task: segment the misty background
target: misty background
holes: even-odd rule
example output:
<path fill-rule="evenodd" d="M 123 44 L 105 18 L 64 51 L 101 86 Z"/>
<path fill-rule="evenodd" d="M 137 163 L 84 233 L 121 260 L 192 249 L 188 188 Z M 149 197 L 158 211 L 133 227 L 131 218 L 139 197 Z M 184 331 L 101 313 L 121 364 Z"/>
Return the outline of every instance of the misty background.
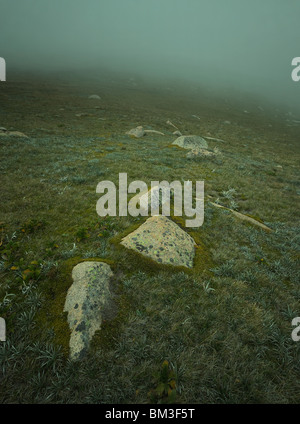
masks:
<path fill-rule="evenodd" d="M 275 103 L 279 103 L 291 108 L 300 108 L 300 84 L 291 79 L 292 59 L 300 55 L 300 0 L 17 0 L 0 0 L 0 56 L 6 60 L 8 82 L 12 71 L 80 71 L 84 79 L 84 69 L 106 70 L 136 75 L 153 80 L 179 79 L 211 88 L 214 92 L 236 90 L 246 94 L 258 94 Z"/>

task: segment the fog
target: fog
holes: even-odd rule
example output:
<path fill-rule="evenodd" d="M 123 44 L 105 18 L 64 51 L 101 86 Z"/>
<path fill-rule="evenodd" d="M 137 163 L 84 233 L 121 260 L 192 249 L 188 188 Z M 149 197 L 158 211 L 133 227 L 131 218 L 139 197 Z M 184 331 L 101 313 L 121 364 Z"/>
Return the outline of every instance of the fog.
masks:
<path fill-rule="evenodd" d="M 217 92 L 232 89 L 247 93 L 262 95 L 274 103 L 278 102 L 294 108 L 300 107 L 300 82 L 294 82 L 291 77 L 293 57 L 300 57 L 299 32 L 300 0 L 102 0 L 0 0 L 0 56 L 6 60 L 8 82 L 12 71 L 24 72 L 29 69 L 41 71 L 80 70 L 84 79 L 84 69 L 94 69 L 99 71 L 103 68 L 122 73 L 140 75 L 145 78 L 167 80 L 177 78 L 210 88 Z"/>

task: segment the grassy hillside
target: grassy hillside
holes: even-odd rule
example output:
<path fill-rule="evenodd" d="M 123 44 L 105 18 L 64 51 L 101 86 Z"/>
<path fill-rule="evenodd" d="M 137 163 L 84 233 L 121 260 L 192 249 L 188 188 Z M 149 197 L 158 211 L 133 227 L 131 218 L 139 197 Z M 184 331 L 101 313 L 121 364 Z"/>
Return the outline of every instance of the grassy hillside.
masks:
<path fill-rule="evenodd" d="M 111 80 L 80 82 L 75 77 L 70 82 L 20 78 L 0 86 L 0 126 L 25 133 L 29 138 L 0 137 L 1 160 L 0 213 L 0 314 L 7 322 L 7 342 L 0 342 L 0 403 L 147 403 L 151 402 L 204 403 L 297 403 L 300 399 L 299 365 L 300 343 L 292 340 L 292 318 L 300 316 L 299 263 L 299 125 L 292 120 L 299 120 L 269 106 L 262 108 L 256 99 L 220 99 L 191 87 L 161 86 L 152 87 L 141 81 Z M 117 182 L 120 171 L 128 173 L 128 181 L 141 180 L 149 184 L 153 180 L 205 181 L 205 216 L 202 228 L 186 229 L 182 218 L 171 217 L 195 239 L 198 245 L 193 269 L 170 267 L 157 264 L 120 246 L 119 240 L 146 220 L 141 217 L 99 217 L 96 212 L 96 186 L 101 179 Z M 108 262 L 115 274 L 111 285 L 115 303 L 106 313 L 104 326 L 94 337 L 88 356 L 82 361 L 73 363 L 68 360 L 69 329 L 63 307 L 67 291 L 72 283 L 71 270 L 75 264 L 88 258 Z M 218 138 L 225 142 L 208 140 L 209 148 L 218 148 L 221 154 L 214 158 L 186 159 L 186 150 L 170 145 L 176 138 L 168 119 L 183 133 Z M 229 210 L 213 207 L 212 201 L 255 218 L 272 229 L 268 232 L 238 219 Z M 164 136 L 152 133 L 140 139 L 130 138 L 125 132 L 139 125 L 162 132 Z M 92 94 L 98 94 L 102 100 L 87 99 Z"/>

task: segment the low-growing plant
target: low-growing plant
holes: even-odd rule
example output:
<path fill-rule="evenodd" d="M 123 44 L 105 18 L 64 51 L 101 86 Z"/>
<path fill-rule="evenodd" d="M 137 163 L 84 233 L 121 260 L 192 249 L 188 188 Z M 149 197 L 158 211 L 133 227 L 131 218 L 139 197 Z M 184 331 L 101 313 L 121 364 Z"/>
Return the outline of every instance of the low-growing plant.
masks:
<path fill-rule="evenodd" d="M 154 387 L 148 394 L 150 404 L 151 403 L 159 403 L 157 404 L 163 403 L 172 404 L 176 403 L 176 376 L 175 372 L 171 368 L 169 363 L 166 359 L 162 364 L 160 370 L 153 374 L 153 381 Z"/>

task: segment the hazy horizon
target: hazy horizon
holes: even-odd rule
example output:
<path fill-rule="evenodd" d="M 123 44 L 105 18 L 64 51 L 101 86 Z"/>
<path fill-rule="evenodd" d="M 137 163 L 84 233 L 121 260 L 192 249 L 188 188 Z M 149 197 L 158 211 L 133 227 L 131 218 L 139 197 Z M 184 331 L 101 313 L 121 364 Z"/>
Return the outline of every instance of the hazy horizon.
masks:
<path fill-rule="evenodd" d="M 217 91 L 234 89 L 251 94 L 258 94 L 272 101 L 294 108 L 300 107 L 300 84 L 291 79 L 292 59 L 300 55 L 298 21 L 300 14 L 300 2 L 296 0 L 281 1 L 277 0 L 250 1 L 242 0 L 159 0 L 59 0 L 0 0 L 0 56 L 7 61 L 7 82 L 12 71 L 46 71 L 73 70 L 105 68 L 114 72 L 139 75 L 145 78 L 167 80 L 179 79 L 194 82 Z"/>

